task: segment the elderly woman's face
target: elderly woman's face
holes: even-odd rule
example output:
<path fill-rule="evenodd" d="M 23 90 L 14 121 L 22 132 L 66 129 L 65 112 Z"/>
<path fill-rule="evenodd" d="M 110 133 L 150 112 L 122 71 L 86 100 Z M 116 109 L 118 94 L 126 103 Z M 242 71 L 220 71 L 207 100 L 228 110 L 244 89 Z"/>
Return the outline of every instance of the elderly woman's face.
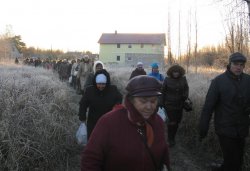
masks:
<path fill-rule="evenodd" d="M 96 86 L 98 90 L 103 91 L 105 89 L 106 85 L 106 83 L 97 83 Z"/>
<path fill-rule="evenodd" d="M 96 71 L 102 70 L 103 68 L 102 64 L 97 64 L 96 67 Z"/>
<path fill-rule="evenodd" d="M 137 110 L 143 117 L 143 118 L 148 119 L 156 110 L 158 102 L 158 97 L 156 96 L 152 96 L 154 97 L 134 97 L 132 101 L 132 103 Z"/>

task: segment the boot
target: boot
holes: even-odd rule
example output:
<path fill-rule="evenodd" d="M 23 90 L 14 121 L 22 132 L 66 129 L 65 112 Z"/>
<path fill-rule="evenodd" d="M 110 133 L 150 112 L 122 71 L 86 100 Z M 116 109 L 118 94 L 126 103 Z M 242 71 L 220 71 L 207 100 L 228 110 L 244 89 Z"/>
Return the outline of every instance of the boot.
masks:
<path fill-rule="evenodd" d="M 175 126 L 173 125 L 168 125 L 168 137 L 169 147 L 171 147 L 175 146 L 176 142 L 175 141 L 175 133 L 176 135 Z"/>

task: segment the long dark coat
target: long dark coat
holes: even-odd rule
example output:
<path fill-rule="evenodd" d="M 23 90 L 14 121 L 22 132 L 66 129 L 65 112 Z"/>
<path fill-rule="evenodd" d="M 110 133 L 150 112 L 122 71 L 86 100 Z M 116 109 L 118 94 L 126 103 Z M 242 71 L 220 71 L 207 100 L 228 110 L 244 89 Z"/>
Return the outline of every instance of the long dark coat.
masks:
<path fill-rule="evenodd" d="M 106 87 L 103 91 L 98 90 L 96 86 L 96 83 L 92 86 L 86 88 L 86 90 L 79 104 L 80 105 L 79 110 L 79 118 L 82 122 L 87 120 L 87 129 L 88 139 L 97 122 L 100 117 L 106 113 L 112 110 L 113 107 L 117 104 L 123 103 L 122 102 L 122 94 L 120 93 L 115 85 L 110 85 L 110 80 L 109 75 L 105 70 L 105 73 L 102 69 L 99 73 L 99 70 L 95 75 L 95 77 L 99 74 L 102 73 L 106 75 L 108 77 Z"/>
<path fill-rule="evenodd" d="M 250 121 L 249 117 L 250 113 L 250 76 L 244 73 L 239 77 L 235 76 L 228 70 L 222 74 L 218 76 L 212 81 L 206 96 L 206 100 L 202 111 L 200 121 L 200 134 L 206 135 L 208 131 L 209 127 L 209 123 L 212 117 L 213 112 L 214 114 L 214 123 L 216 134 L 232 138 L 242 138 L 246 137 L 249 133 L 249 129 Z"/>

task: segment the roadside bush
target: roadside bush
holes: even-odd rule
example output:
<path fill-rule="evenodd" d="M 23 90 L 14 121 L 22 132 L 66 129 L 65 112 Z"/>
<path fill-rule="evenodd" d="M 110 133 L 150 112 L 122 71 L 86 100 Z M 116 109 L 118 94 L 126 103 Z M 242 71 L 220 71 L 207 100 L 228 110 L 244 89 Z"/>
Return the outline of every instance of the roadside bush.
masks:
<path fill-rule="evenodd" d="M 39 68 L 21 66 L 17 67 L 9 66 L 1 67 L 0 68 L 1 75 L 0 80 L 0 162 L 1 160 L 0 170 L 35 170 L 54 170 L 56 166 L 66 164 L 69 157 L 75 150 L 75 143 L 74 136 L 77 125 L 76 109 L 72 108 L 70 104 L 71 100 L 69 94 L 70 90 L 65 83 L 63 83 L 50 71 Z"/>

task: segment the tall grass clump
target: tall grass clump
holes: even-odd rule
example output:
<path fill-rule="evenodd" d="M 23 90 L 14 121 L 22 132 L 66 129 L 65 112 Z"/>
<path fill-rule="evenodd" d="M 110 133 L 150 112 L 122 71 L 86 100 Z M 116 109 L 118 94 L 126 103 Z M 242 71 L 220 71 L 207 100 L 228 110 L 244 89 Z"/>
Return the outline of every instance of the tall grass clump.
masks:
<path fill-rule="evenodd" d="M 37 68 L 24 66 L 12 66 L 0 65 L 0 71 L 1 75 L 0 80 L 0 164 L 0 170 L 54 170 L 60 165 L 65 168 L 68 160 L 75 150 L 76 145 L 74 139 L 75 130 L 77 129 L 77 119 L 76 115 L 77 109 L 70 99 L 70 90 L 66 84 L 59 81 L 58 77 L 50 71 L 45 70 L 41 68 Z"/>

